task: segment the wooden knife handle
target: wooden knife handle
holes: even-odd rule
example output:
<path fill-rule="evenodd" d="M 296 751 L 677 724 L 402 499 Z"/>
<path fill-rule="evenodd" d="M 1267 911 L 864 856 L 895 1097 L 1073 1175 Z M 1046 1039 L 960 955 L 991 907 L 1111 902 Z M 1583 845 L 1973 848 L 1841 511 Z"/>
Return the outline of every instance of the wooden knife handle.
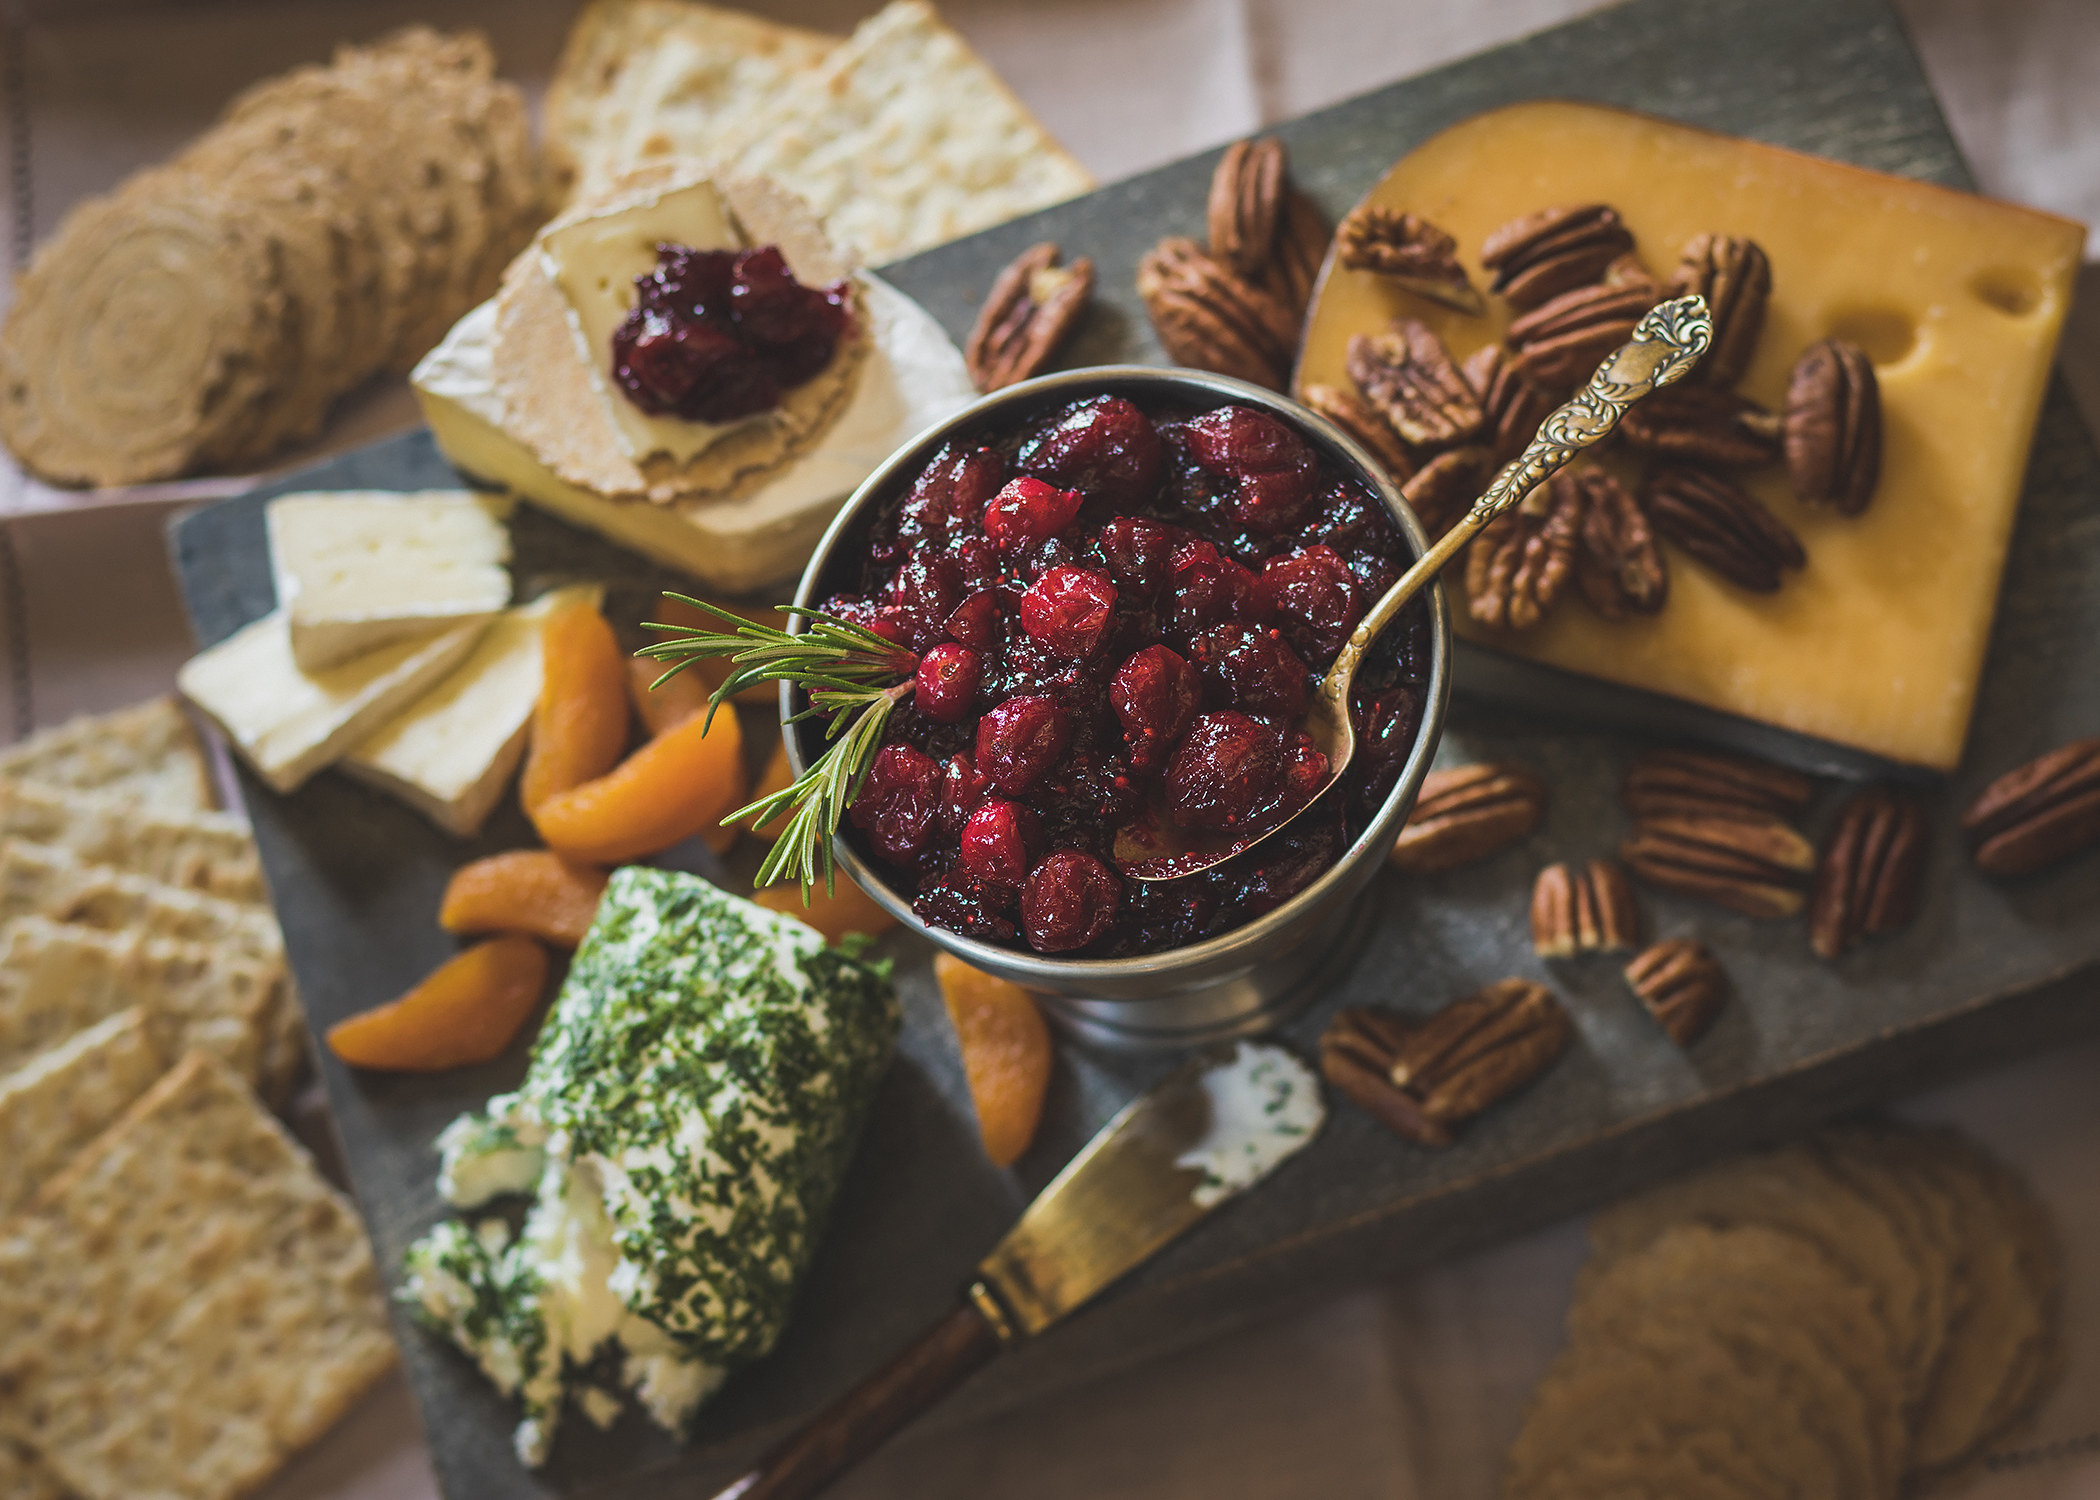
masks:
<path fill-rule="evenodd" d="M 807 1500 L 879 1447 L 900 1427 L 942 1398 L 991 1359 L 1001 1346 L 998 1334 L 975 1305 L 966 1301 L 870 1378 L 854 1388 L 720 1492 L 713 1500 Z"/>

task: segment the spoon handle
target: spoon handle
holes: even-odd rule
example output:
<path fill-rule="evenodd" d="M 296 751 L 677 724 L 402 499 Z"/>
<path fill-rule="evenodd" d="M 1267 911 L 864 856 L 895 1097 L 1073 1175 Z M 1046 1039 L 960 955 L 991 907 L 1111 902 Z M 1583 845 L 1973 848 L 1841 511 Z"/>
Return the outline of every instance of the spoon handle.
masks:
<path fill-rule="evenodd" d="M 1660 304 L 1643 317 L 1629 340 L 1605 360 L 1577 394 L 1547 416 L 1528 447 L 1501 472 L 1474 504 L 1365 614 L 1324 679 L 1320 690 L 1331 697 L 1342 694 L 1375 637 L 1483 526 L 1518 502 L 1584 450 L 1609 435 L 1629 407 L 1653 391 L 1683 377 L 1709 346 L 1714 332 L 1709 309 L 1702 296 L 1690 295 Z"/>

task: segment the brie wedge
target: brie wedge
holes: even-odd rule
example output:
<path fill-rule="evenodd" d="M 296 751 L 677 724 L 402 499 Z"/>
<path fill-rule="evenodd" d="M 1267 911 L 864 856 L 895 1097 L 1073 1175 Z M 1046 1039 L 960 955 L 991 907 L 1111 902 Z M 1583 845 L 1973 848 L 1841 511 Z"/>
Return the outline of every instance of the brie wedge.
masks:
<path fill-rule="evenodd" d="M 399 641 L 318 674 L 301 673 L 293 657 L 287 612 L 281 607 L 189 660 L 177 675 L 181 694 L 219 726 L 237 750 L 276 791 L 290 793 L 432 687 L 468 655 L 485 628 L 484 621 L 452 626 L 433 636 Z"/>
<path fill-rule="evenodd" d="M 293 658 L 302 672 L 320 672 L 389 643 L 411 637 L 426 637 L 448 627 L 492 619 L 509 601 L 507 502 L 460 491 L 298 493 L 275 498 L 266 505 L 266 526 L 279 606 L 288 615 Z"/>
<path fill-rule="evenodd" d="M 446 832 L 465 838 L 476 834 L 494 808 L 523 755 L 541 683 L 541 625 L 554 609 L 580 596 L 595 601 L 601 591 L 593 585 L 552 591 L 528 605 L 507 611 L 490 625 L 464 661 L 396 718 L 354 747 L 342 760 L 343 770 L 400 798 Z"/>
<path fill-rule="evenodd" d="M 741 498 L 664 504 L 612 500 L 563 480 L 506 430 L 504 404 L 492 370 L 496 304 L 486 302 L 469 313 L 416 368 L 412 382 L 440 448 L 459 469 L 659 561 L 689 573 L 715 590 L 748 594 L 798 572 L 840 504 L 888 455 L 930 425 L 951 415 L 976 396 L 959 351 L 930 313 L 874 275 L 856 273 L 871 347 L 844 411 L 803 456 Z"/>

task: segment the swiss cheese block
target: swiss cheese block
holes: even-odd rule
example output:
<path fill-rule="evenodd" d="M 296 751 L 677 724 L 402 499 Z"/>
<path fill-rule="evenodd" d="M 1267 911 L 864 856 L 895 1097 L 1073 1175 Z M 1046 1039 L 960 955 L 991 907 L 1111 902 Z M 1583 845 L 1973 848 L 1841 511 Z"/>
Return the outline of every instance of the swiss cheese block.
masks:
<path fill-rule="evenodd" d="M 466 838 L 476 834 L 495 806 L 523 754 L 541 682 L 541 626 L 551 610 L 575 597 L 597 598 L 596 586 L 580 586 L 548 593 L 532 603 L 507 612 L 489 627 L 466 659 L 430 691 L 346 755 L 341 765 L 348 773 L 396 795 L 447 832 Z"/>
<path fill-rule="evenodd" d="M 428 636 L 450 626 L 491 619 L 510 602 L 509 541 L 503 498 L 464 491 L 322 492 L 284 495 L 266 505 L 266 525 L 279 607 L 288 614 L 292 655 L 301 672 L 320 672 L 399 640 Z"/>
<path fill-rule="evenodd" d="M 187 661 L 177 676 L 181 694 L 219 725 L 245 760 L 276 790 L 287 794 L 430 689 L 469 653 L 487 624 L 481 620 L 450 627 L 433 636 L 398 641 L 323 672 L 303 674 L 293 657 L 287 613 L 280 608 Z"/>
<path fill-rule="evenodd" d="M 1461 633 L 1556 667 L 1666 694 L 1919 766 L 1951 770 L 1959 761 L 1972 712 L 2028 451 L 2085 239 L 2082 226 L 2031 210 L 1603 107 L 1546 101 L 1509 107 L 1452 127 L 1402 159 L 1367 201 L 1424 216 L 1456 237 L 1469 273 L 1486 285 L 1477 257 L 1485 235 L 1513 218 L 1551 205 L 1608 202 L 1623 216 L 1650 271 L 1666 278 L 1686 241 L 1705 231 L 1752 237 L 1769 253 L 1774 290 L 1755 358 L 1739 389 L 1767 407 L 1782 410 L 1790 368 L 1805 346 L 1832 334 L 1857 341 L 1874 361 L 1884 406 L 1884 462 L 1873 505 L 1856 520 L 1798 504 L 1778 466 L 1750 475 L 1747 486 L 1803 540 L 1809 563 L 1774 595 L 1746 594 L 1671 548 L 1669 603 L 1658 616 L 1608 625 L 1571 594 L 1532 632 L 1489 635 L 1460 617 Z M 1503 335 L 1509 310 L 1496 299 L 1487 317 L 1469 318 L 1403 292 L 1369 274 L 1331 266 L 1308 329 L 1296 383 L 1346 385 L 1346 341 L 1402 312 L 1434 326 L 1459 359 Z"/>

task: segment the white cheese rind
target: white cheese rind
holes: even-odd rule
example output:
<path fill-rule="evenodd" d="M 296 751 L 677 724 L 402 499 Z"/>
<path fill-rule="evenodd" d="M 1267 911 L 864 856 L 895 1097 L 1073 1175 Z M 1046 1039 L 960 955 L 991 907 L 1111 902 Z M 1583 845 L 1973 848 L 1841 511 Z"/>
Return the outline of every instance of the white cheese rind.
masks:
<path fill-rule="evenodd" d="M 562 480 L 504 430 L 504 409 L 491 366 L 497 312 L 492 302 L 473 309 L 417 367 L 412 382 L 441 450 L 459 469 L 516 493 L 532 503 L 730 593 L 749 593 L 791 577 L 801 568 L 840 504 L 890 454 L 976 397 L 960 352 L 930 313 L 878 277 L 857 272 L 871 347 L 843 412 L 803 456 L 752 493 L 739 499 L 672 505 L 613 501 Z"/>
<path fill-rule="evenodd" d="M 496 618 L 461 665 L 399 715 L 352 748 L 342 760 L 343 770 L 402 799 L 446 832 L 462 838 L 475 836 L 495 807 L 523 755 L 541 685 L 541 627 L 552 610 L 578 597 L 595 601 L 602 590 L 592 585 L 554 591 Z"/>
<path fill-rule="evenodd" d="M 483 621 L 454 626 L 432 637 L 396 642 L 322 673 L 302 674 L 293 659 L 287 615 L 279 608 L 186 662 L 177 675 L 180 694 L 217 724 L 238 751 L 275 791 L 290 793 L 428 690 L 468 655 L 483 632 Z"/>
<path fill-rule="evenodd" d="M 302 672 L 321 672 L 395 641 L 432 634 L 450 626 L 492 619 L 510 601 L 508 500 L 466 491 L 381 492 L 304 492 L 278 497 L 265 506 L 266 527 L 279 607 L 288 614 L 294 660 Z"/>

